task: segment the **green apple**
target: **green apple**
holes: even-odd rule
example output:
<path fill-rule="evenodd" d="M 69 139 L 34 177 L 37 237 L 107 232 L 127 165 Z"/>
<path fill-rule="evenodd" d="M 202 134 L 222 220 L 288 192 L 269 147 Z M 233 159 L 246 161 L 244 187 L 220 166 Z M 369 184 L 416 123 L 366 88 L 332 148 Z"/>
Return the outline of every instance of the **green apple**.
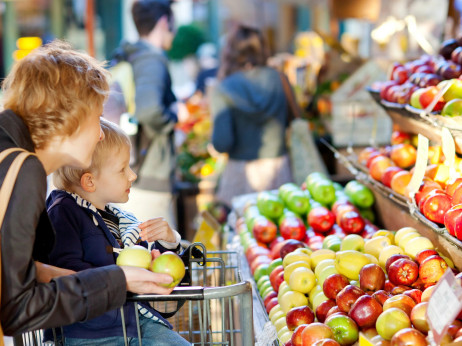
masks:
<path fill-rule="evenodd" d="M 298 191 L 302 189 L 297 185 L 294 183 L 285 183 L 279 187 L 278 192 L 279 197 L 284 201 L 287 197 L 289 193 L 293 191 Z"/>
<path fill-rule="evenodd" d="M 319 180 L 308 186 L 310 194 L 311 194 L 314 200 L 324 205 L 331 205 L 335 200 L 335 189 L 331 181 L 327 179 L 322 179 L 324 180 Z"/>
<path fill-rule="evenodd" d="M 441 112 L 441 115 L 446 116 L 450 116 L 450 117 L 454 116 L 458 116 L 462 115 L 462 99 L 454 99 L 446 103 Z"/>
<path fill-rule="evenodd" d="M 311 266 L 311 260 L 309 255 L 304 253 L 294 251 L 294 252 L 289 253 L 284 257 L 283 262 L 283 267 L 285 268 L 292 263 L 302 261 L 307 263 Z"/>
<path fill-rule="evenodd" d="M 308 213 L 310 209 L 310 200 L 306 194 L 300 189 L 299 190 L 291 191 L 287 194 L 285 199 L 284 200 L 285 204 L 286 204 L 288 209 L 295 213 L 299 214 L 300 215 L 304 215 Z"/>
<path fill-rule="evenodd" d="M 257 201 L 257 207 L 261 214 L 273 220 L 277 220 L 282 214 L 284 209 L 284 205 L 277 195 L 271 192 L 267 191 L 263 191 L 258 194 Z"/>
<path fill-rule="evenodd" d="M 352 180 L 345 185 L 344 191 L 354 205 L 360 208 L 368 208 L 372 206 L 375 200 L 374 196 L 371 190 L 367 187 L 356 180 Z"/>
<path fill-rule="evenodd" d="M 386 340 L 391 340 L 391 339 L 395 333 L 402 329 L 411 327 L 411 322 L 408 315 L 402 310 L 398 308 L 391 308 L 382 312 L 379 316 L 376 322 L 376 329 L 379 335 Z"/>
<path fill-rule="evenodd" d="M 181 258 L 175 253 L 170 251 L 166 251 L 159 256 L 152 262 L 151 267 L 151 271 L 157 273 L 161 273 L 170 275 L 174 280 L 169 284 L 162 284 L 162 286 L 170 288 L 177 286 L 181 281 L 185 275 L 185 267 L 183 262 Z"/>
<path fill-rule="evenodd" d="M 316 284 L 316 279 L 315 275 L 311 269 L 303 267 L 299 267 L 294 270 L 291 274 L 289 278 L 289 285 L 292 290 L 300 292 L 306 294 L 310 292 Z"/>
<path fill-rule="evenodd" d="M 255 269 L 254 274 L 254 280 L 257 281 L 263 276 L 269 274 L 268 267 L 269 269 L 269 264 L 267 263 L 262 263 Z"/>
<path fill-rule="evenodd" d="M 261 287 L 263 283 L 267 281 L 270 282 L 269 276 L 267 275 L 265 275 L 260 278 L 259 279 L 257 282 L 257 288 L 260 292 L 261 291 Z"/>
<path fill-rule="evenodd" d="M 420 102 L 420 96 L 425 90 L 424 88 L 420 88 L 418 89 L 412 93 L 410 100 L 410 105 L 418 109 L 423 109 L 423 108 Z"/>
<path fill-rule="evenodd" d="M 269 265 L 268 268 L 268 273 L 270 273 L 278 266 L 283 264 L 282 259 L 283 258 L 277 258 L 273 260 L 272 260 Z"/>
<path fill-rule="evenodd" d="M 135 245 L 130 247 L 124 248 L 119 254 L 116 260 L 116 264 L 120 266 L 132 266 L 144 268 L 149 269 L 152 259 L 151 253 L 147 249 L 139 245 Z"/>
<path fill-rule="evenodd" d="M 288 311 L 295 307 L 308 305 L 308 300 L 306 296 L 302 293 L 294 291 L 289 291 L 285 293 L 279 298 L 278 298 L 283 312 L 287 314 Z"/>
<path fill-rule="evenodd" d="M 324 323 L 331 328 L 334 335 L 334 339 L 341 345 L 351 345 L 355 343 L 359 338 L 359 330 L 357 325 L 351 317 L 343 315 L 333 315 L 326 318 Z"/>
<path fill-rule="evenodd" d="M 365 242 L 363 238 L 360 235 L 356 234 L 350 234 L 346 236 L 345 236 L 343 240 L 342 239 L 340 249 L 341 251 L 348 250 L 354 250 L 362 252 L 364 251 L 364 246 Z"/>

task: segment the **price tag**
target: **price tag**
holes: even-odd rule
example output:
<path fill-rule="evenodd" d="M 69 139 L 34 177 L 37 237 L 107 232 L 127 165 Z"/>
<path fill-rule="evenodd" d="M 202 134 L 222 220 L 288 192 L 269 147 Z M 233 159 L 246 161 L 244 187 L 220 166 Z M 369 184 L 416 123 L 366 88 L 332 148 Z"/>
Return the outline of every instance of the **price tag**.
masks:
<path fill-rule="evenodd" d="M 462 309 L 462 288 L 456 280 L 454 275 L 450 269 L 448 268 L 435 287 L 429 301 L 426 314 L 426 317 L 432 332 L 433 341 L 438 345 L 446 333 L 449 326 L 451 324 Z"/>
<path fill-rule="evenodd" d="M 428 159 L 428 144 L 429 142 L 427 138 L 419 133 L 418 138 L 417 156 L 413 175 L 410 182 L 406 188 L 412 200 L 414 199 L 414 195 L 419 189 L 424 176 L 427 165 Z"/>
<path fill-rule="evenodd" d="M 449 168 L 449 182 L 454 181 L 457 177 L 457 173 L 455 167 L 455 145 L 453 137 L 449 130 L 443 126 L 442 131 L 441 139 L 442 145 L 442 150 L 445 157 L 445 163 Z"/>

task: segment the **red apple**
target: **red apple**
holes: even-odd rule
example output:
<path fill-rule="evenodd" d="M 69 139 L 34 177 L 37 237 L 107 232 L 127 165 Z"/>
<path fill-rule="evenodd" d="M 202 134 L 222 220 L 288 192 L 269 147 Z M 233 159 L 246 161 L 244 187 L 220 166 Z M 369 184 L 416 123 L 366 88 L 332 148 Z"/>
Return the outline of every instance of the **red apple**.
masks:
<path fill-rule="evenodd" d="M 385 171 L 388 167 L 395 166 L 395 165 L 391 159 L 387 157 L 382 155 L 378 155 L 373 159 L 372 160 L 370 164 L 369 173 L 373 179 L 378 180 L 376 181 L 381 181 L 383 175 Z"/>
<path fill-rule="evenodd" d="M 395 285 L 402 285 L 409 286 L 416 281 L 419 274 L 419 266 L 413 261 L 409 259 L 399 259 L 391 264 L 388 269 L 388 276 L 390 281 Z"/>
<path fill-rule="evenodd" d="M 412 309 L 416 306 L 416 302 L 410 297 L 404 294 L 397 294 L 387 299 L 383 305 L 383 309 L 384 311 L 392 308 L 398 308 L 402 310 L 409 316 L 410 316 Z"/>
<path fill-rule="evenodd" d="M 405 292 L 411 289 L 411 287 L 402 285 L 398 285 L 393 287 L 390 293 L 393 295 L 404 294 L 404 292 Z"/>
<path fill-rule="evenodd" d="M 301 334 L 302 341 L 302 345 L 311 345 L 317 341 L 326 338 L 333 338 L 334 336 L 332 330 L 327 325 L 318 322 L 314 322 L 304 328 Z"/>
<path fill-rule="evenodd" d="M 393 295 L 390 294 L 390 293 L 384 290 L 378 290 L 372 294 L 372 297 L 378 301 L 382 306 L 386 300 Z"/>
<path fill-rule="evenodd" d="M 294 346 L 303 346 L 302 337 L 301 335 L 306 326 L 308 326 L 308 324 L 303 324 L 295 328 L 293 335 L 292 333 L 291 341 Z"/>
<path fill-rule="evenodd" d="M 340 346 L 340 344 L 336 341 L 333 339 L 329 338 L 325 338 L 320 340 L 319 340 L 315 342 L 312 346 Z"/>
<path fill-rule="evenodd" d="M 365 148 L 359 152 L 358 157 L 358 161 L 360 164 L 365 166 L 367 162 L 372 154 L 379 154 L 379 152 L 376 148 L 372 147 L 367 147 Z"/>
<path fill-rule="evenodd" d="M 336 303 L 334 299 L 328 299 L 319 304 L 317 308 L 316 309 L 316 317 L 319 322 L 323 323 L 325 320 L 329 311 L 334 307 L 336 306 Z"/>
<path fill-rule="evenodd" d="M 259 246 L 256 244 L 248 247 L 246 251 L 246 256 L 248 263 L 252 263 L 254 259 L 255 259 L 260 256 L 267 256 L 271 253 L 270 252 L 268 249 L 261 246 Z"/>
<path fill-rule="evenodd" d="M 435 255 L 439 255 L 437 251 L 433 249 L 424 249 L 426 250 L 422 250 L 417 253 L 415 258 L 416 262 L 420 265 L 424 260 L 430 256 Z"/>
<path fill-rule="evenodd" d="M 432 180 L 423 180 L 421 184 L 420 185 L 419 189 L 416 193 L 414 197 L 415 197 L 416 204 L 419 206 L 422 199 L 430 192 L 434 190 L 437 190 L 442 191 L 442 189 L 441 185 L 436 182 Z"/>
<path fill-rule="evenodd" d="M 452 197 L 455 191 L 458 187 L 462 185 L 462 178 L 460 177 L 446 184 L 445 191 L 446 193 Z"/>
<path fill-rule="evenodd" d="M 269 276 L 271 285 L 276 292 L 278 292 L 279 288 L 279 286 L 284 280 L 284 275 L 283 277 L 284 271 L 284 267 L 281 265 L 279 265 L 271 272 Z M 282 281 L 281 279 L 282 276 Z"/>
<path fill-rule="evenodd" d="M 288 329 L 292 331 L 297 327 L 303 324 L 310 324 L 314 322 L 315 316 L 313 312 L 309 306 L 298 306 L 300 307 L 295 307 L 288 311 L 286 315 L 286 321 Z"/>
<path fill-rule="evenodd" d="M 384 287 L 384 289 L 385 291 L 390 293 L 391 295 L 391 292 L 396 285 L 394 285 L 394 284 L 390 282 L 391 281 L 387 279 L 385 282 Z"/>
<path fill-rule="evenodd" d="M 278 296 L 277 292 L 275 291 L 273 291 L 269 293 L 264 299 L 264 306 L 266 307 L 270 299 L 271 299 Z"/>
<path fill-rule="evenodd" d="M 336 299 L 337 295 L 342 289 L 350 284 L 348 278 L 340 274 L 330 274 L 325 280 L 323 284 L 323 291 L 325 296 L 331 299 Z"/>
<path fill-rule="evenodd" d="M 382 184 L 388 187 L 391 187 L 391 181 L 394 175 L 399 172 L 403 171 L 403 169 L 397 166 L 391 166 L 387 168 L 386 168 L 383 175 L 381 180 Z"/>
<path fill-rule="evenodd" d="M 333 307 L 327 312 L 326 317 L 326 318 L 331 315 L 336 314 L 342 314 L 346 315 L 348 314 L 340 310 L 340 308 L 336 305 Z"/>
<path fill-rule="evenodd" d="M 459 187 L 456 187 L 452 195 L 452 201 L 453 205 L 461 204 L 462 202 L 462 186 L 457 186 Z"/>
<path fill-rule="evenodd" d="M 448 268 L 448 266 L 446 262 L 443 258 L 438 255 L 432 255 L 423 260 L 423 261 L 420 265 L 419 272 L 419 276 L 425 285 L 429 285 L 436 284 L 441 277 Z"/>
<path fill-rule="evenodd" d="M 355 321 L 360 328 L 366 328 L 374 326 L 376 321 L 378 317 L 382 312 L 382 306 L 377 300 L 372 297 L 368 295 L 360 296 L 352 306 L 349 312 L 349 316 Z"/>
<path fill-rule="evenodd" d="M 410 289 L 412 290 L 407 290 L 402 293 L 410 297 L 418 304 L 421 302 L 422 291 L 419 289 Z"/>
<path fill-rule="evenodd" d="M 447 211 L 451 208 L 452 202 L 451 197 L 445 193 L 436 190 L 432 190 L 424 199 L 421 200 L 421 206 L 419 206 L 423 215 L 429 220 L 440 224 L 444 224 L 444 216 Z"/>
<path fill-rule="evenodd" d="M 383 269 L 379 265 L 371 263 L 372 264 L 368 264 L 361 268 L 359 275 L 360 288 L 366 293 L 369 294 L 374 292 L 378 290 L 383 290 L 386 278 Z"/>
<path fill-rule="evenodd" d="M 456 204 L 451 207 L 444 215 L 444 224 L 449 233 L 453 236 L 458 238 L 460 241 L 462 238 L 462 204 Z"/>
<path fill-rule="evenodd" d="M 280 252 L 281 248 L 285 245 L 285 243 L 287 240 L 283 241 L 281 241 L 274 244 L 270 251 L 270 257 L 273 259 L 279 258 L 281 257 Z"/>
<path fill-rule="evenodd" d="M 358 287 L 353 285 L 349 285 L 345 287 L 337 294 L 336 301 L 337 305 L 341 311 L 347 313 L 350 311 L 351 307 L 359 297 L 365 294 L 365 292 Z"/>
<path fill-rule="evenodd" d="M 320 206 L 321 207 L 313 207 L 308 214 L 308 224 L 312 227 L 314 231 L 319 232 L 326 232 L 330 230 L 335 222 L 335 215 L 328 209 L 324 207 Z"/>
<path fill-rule="evenodd" d="M 340 218 L 340 222 L 339 224 L 340 226 L 346 234 L 358 234 L 362 232 L 364 230 L 365 224 L 364 218 L 361 216 L 359 212 L 351 210 L 341 214 Z"/>
<path fill-rule="evenodd" d="M 282 236 L 278 236 L 269 244 L 268 248 L 269 246 L 270 251 L 279 243 L 280 243 L 285 240 L 284 239 Z"/>
<path fill-rule="evenodd" d="M 280 257 L 283 259 L 287 253 L 289 253 L 293 251 L 298 248 L 306 248 L 307 246 L 306 244 L 298 240 L 294 239 L 289 239 L 285 241 L 280 250 Z"/>
<path fill-rule="evenodd" d="M 387 259 L 385 267 L 385 271 L 388 273 L 389 266 L 394 262 L 400 259 L 409 259 L 411 258 L 407 255 L 401 254 L 394 254 Z"/>
<path fill-rule="evenodd" d="M 269 300 L 268 301 L 266 305 L 265 303 L 265 307 L 268 314 L 270 313 L 271 309 L 275 306 L 279 304 L 277 296 L 275 297 L 274 297 Z"/>
<path fill-rule="evenodd" d="M 263 216 L 258 216 L 254 218 L 252 231 L 254 236 L 256 240 L 265 243 L 269 243 L 275 239 L 277 232 L 277 226 L 270 220 Z"/>
<path fill-rule="evenodd" d="M 396 130 L 392 132 L 390 140 L 390 143 L 393 145 L 405 143 L 411 143 L 411 136 L 409 133 L 398 130 Z"/>
<path fill-rule="evenodd" d="M 408 143 L 402 143 L 400 144 L 393 145 L 391 150 L 390 157 L 393 162 L 400 168 L 408 168 L 414 165 L 416 160 L 417 155 L 417 151 L 415 147 Z"/>
<path fill-rule="evenodd" d="M 279 226 L 279 228 L 281 235 L 284 239 L 295 239 L 301 241 L 305 238 L 306 232 L 306 227 L 302 220 L 298 217 L 294 215 L 289 215 L 284 217 Z"/>
<path fill-rule="evenodd" d="M 428 302 L 421 302 L 416 305 L 412 308 L 410 317 L 412 324 L 415 328 L 421 332 L 426 334 L 429 330 L 429 326 L 427 320 L 426 314 L 428 305 Z"/>
<path fill-rule="evenodd" d="M 404 328 L 399 331 L 392 337 L 391 342 L 391 346 L 406 346 L 410 345 L 415 346 L 426 346 L 427 344 L 425 335 L 413 328 Z"/>
<path fill-rule="evenodd" d="M 253 260 L 250 264 L 250 268 L 252 276 L 254 274 L 256 269 L 262 264 L 268 264 L 271 262 L 271 258 L 267 255 L 260 255 L 253 259 Z"/>

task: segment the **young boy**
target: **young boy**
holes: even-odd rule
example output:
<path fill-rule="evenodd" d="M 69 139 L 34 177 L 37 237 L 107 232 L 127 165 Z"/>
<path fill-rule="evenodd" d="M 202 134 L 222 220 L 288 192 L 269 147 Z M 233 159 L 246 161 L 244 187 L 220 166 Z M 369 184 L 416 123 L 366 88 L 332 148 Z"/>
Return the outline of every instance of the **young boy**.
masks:
<path fill-rule="evenodd" d="M 124 132 L 111 122 L 101 119 L 101 127 L 104 134 L 104 140 L 98 143 L 94 152 L 91 166 L 87 169 L 78 169 L 67 167 L 57 170 L 53 175 L 53 181 L 57 189 L 52 191 L 47 201 L 48 213 L 56 232 L 56 241 L 54 249 L 50 255 L 50 264 L 77 271 L 114 264 L 119 249 L 137 244 L 147 247 L 149 242 L 153 242 L 154 256 L 164 251 L 181 251 L 179 234 L 173 230 L 163 218 L 155 218 L 141 223 L 131 214 L 109 203 L 123 203 L 128 201 L 131 186 L 137 177 L 130 167 L 130 140 Z M 63 328 L 66 345 L 124 345 L 121 312 L 117 309 L 108 312 L 101 316 L 87 321 L 70 325 Z M 147 304 L 137 304 L 140 321 L 143 345 L 191 345 L 171 329 L 171 325 Z M 127 333 L 128 338 L 137 338 L 134 304 L 124 304 Z"/>

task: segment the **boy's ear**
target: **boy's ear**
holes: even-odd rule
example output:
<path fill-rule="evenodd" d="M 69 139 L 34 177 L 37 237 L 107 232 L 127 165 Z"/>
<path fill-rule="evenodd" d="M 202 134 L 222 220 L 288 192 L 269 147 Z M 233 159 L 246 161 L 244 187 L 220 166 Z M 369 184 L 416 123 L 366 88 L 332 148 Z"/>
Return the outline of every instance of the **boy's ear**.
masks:
<path fill-rule="evenodd" d="M 96 187 L 93 180 L 93 176 L 92 174 L 87 172 L 82 175 L 80 180 L 80 184 L 83 190 L 87 192 L 94 192 L 96 189 Z"/>

